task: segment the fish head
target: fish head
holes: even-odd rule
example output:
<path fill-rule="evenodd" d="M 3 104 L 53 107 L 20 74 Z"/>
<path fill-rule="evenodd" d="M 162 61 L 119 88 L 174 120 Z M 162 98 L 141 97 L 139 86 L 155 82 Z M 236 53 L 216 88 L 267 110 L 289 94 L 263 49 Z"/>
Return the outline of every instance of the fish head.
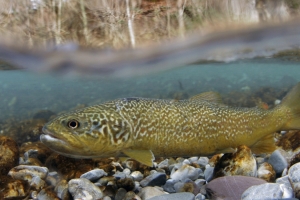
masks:
<path fill-rule="evenodd" d="M 76 158 L 93 158 L 102 157 L 119 156 L 124 148 L 128 148 L 131 140 L 130 135 L 129 126 L 127 123 L 115 109 L 110 109 L 99 107 L 88 107 L 88 108 L 59 116 L 51 121 L 44 125 L 43 130 L 44 134 L 40 138 L 43 143 L 51 149 L 65 156 Z"/>

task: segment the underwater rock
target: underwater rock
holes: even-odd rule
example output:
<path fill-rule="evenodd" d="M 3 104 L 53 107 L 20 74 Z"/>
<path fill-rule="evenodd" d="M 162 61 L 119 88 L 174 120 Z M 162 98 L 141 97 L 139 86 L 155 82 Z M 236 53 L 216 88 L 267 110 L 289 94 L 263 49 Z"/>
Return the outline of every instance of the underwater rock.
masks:
<path fill-rule="evenodd" d="M 251 149 L 244 145 L 242 145 L 238 147 L 236 152 L 232 153 L 228 153 L 224 154 L 216 164 L 214 170 L 214 178 L 220 177 L 223 176 L 238 175 L 249 176 L 255 177 L 257 174 L 257 166 L 255 157 L 252 154 Z"/>
<path fill-rule="evenodd" d="M 300 149 L 300 131 L 298 130 L 294 130 L 292 131 L 288 131 L 277 141 L 276 145 L 282 148 L 283 150 L 287 151 L 291 150 L 295 152 L 298 152 Z"/>
<path fill-rule="evenodd" d="M 17 144 L 12 138 L 4 136 L 0 136 L 0 175 L 7 175 L 7 174 L 10 170 L 11 169 L 17 165 L 19 160 L 19 149 Z"/>
<path fill-rule="evenodd" d="M 224 154 L 220 153 L 222 154 L 216 154 L 211 157 L 208 162 L 208 163 L 211 167 L 215 167 L 215 166 L 219 161 Z"/>
<path fill-rule="evenodd" d="M 88 200 L 101 199 L 103 196 L 103 194 L 101 190 L 91 182 L 87 179 L 83 178 L 78 178 L 80 179 L 73 179 L 68 182 L 68 187 L 69 191 L 74 199 L 84 199 Z"/>
<path fill-rule="evenodd" d="M 48 172 L 48 168 L 44 167 L 34 166 L 24 165 L 20 165 L 11 169 L 8 174 L 13 178 L 18 180 L 33 181 L 31 180 L 35 177 L 39 177 L 41 179 L 45 180 L 45 179 L 47 176 Z"/>
<path fill-rule="evenodd" d="M 285 185 L 288 189 L 289 187 L 289 190 L 293 191 L 293 189 L 290 180 L 289 182 L 289 178 L 287 174 L 286 176 L 282 177 L 276 179 L 276 183 Z"/>
<path fill-rule="evenodd" d="M 153 197 L 148 200 L 184 200 L 182 199 L 187 200 L 194 200 L 195 196 L 194 194 L 187 192 L 182 192 L 180 193 L 166 194 Z"/>
<path fill-rule="evenodd" d="M 157 172 L 158 173 L 154 173 L 150 175 L 143 179 L 140 183 L 142 187 L 151 186 L 161 186 L 165 184 L 166 182 L 166 175 L 165 173 Z"/>
<path fill-rule="evenodd" d="M 172 179 L 168 179 L 164 185 L 163 186 L 164 191 L 168 192 L 169 193 L 175 193 L 176 191 L 175 192 L 175 187 L 174 187 L 177 182 L 179 182 L 179 181 Z"/>
<path fill-rule="evenodd" d="M 295 197 L 298 198 L 300 198 L 300 163 L 297 163 L 295 164 L 289 168 L 288 172 L 288 176 L 295 193 Z"/>
<path fill-rule="evenodd" d="M 105 176 L 107 176 L 107 173 L 102 169 L 96 168 L 81 175 L 80 178 L 85 178 L 91 181 L 92 182 L 96 181 L 102 177 Z"/>
<path fill-rule="evenodd" d="M 61 199 L 69 199 L 70 197 L 70 193 L 68 191 L 68 182 L 65 180 L 61 180 L 61 182 L 60 180 L 56 186 L 55 185 L 54 191 L 55 191 L 57 196 Z"/>
<path fill-rule="evenodd" d="M 199 175 L 202 171 L 200 168 L 195 168 L 189 165 L 185 164 L 178 169 L 178 170 L 173 173 L 172 173 L 170 177 L 175 180 L 178 180 L 183 181 L 183 180 L 188 178 L 194 181 L 195 180 L 197 179 Z"/>
<path fill-rule="evenodd" d="M 134 189 L 135 188 L 135 184 L 133 180 L 134 179 L 128 178 L 123 178 L 125 179 L 120 179 L 116 181 L 116 184 L 118 188 L 123 188 L 128 191 L 130 191 Z"/>
<path fill-rule="evenodd" d="M 241 199 L 243 200 L 262 199 L 277 199 L 292 198 L 293 196 L 293 191 L 291 190 L 283 184 L 273 183 L 266 183 L 264 184 L 252 186 L 249 188 L 242 194 Z"/>
<path fill-rule="evenodd" d="M 258 178 L 243 176 L 225 176 L 223 177 L 217 178 L 213 180 L 206 185 L 206 191 L 209 198 L 216 199 L 236 200 L 240 200 L 241 198 L 242 193 L 251 186 L 265 183 L 267 182 L 263 180 Z"/>
<path fill-rule="evenodd" d="M 195 196 L 195 200 L 204 200 L 207 198 L 202 194 L 200 193 Z"/>
<path fill-rule="evenodd" d="M 140 163 L 134 160 L 129 159 L 124 162 L 122 164 L 123 167 L 126 168 L 131 169 L 129 170 L 134 171 L 136 170 L 140 167 Z"/>
<path fill-rule="evenodd" d="M 200 166 L 202 168 L 206 168 L 204 167 L 208 164 L 209 160 L 207 157 L 200 157 L 197 162 Z"/>
<path fill-rule="evenodd" d="M 300 153 L 298 153 L 294 155 L 290 160 L 288 165 L 288 169 L 295 164 L 300 162 Z"/>
<path fill-rule="evenodd" d="M 23 199 L 27 196 L 29 195 L 30 187 L 28 182 L 27 181 L 19 180 L 15 180 L 9 176 L 1 176 L 0 179 L 0 186 L 1 190 L 0 195 L 0 199 Z"/>
<path fill-rule="evenodd" d="M 286 158 L 283 156 L 280 150 L 275 150 L 271 155 L 269 158 L 268 163 L 271 164 L 276 173 L 278 174 L 282 173 L 282 172 L 288 165 Z"/>
<path fill-rule="evenodd" d="M 115 183 L 116 179 L 114 176 L 106 176 L 101 178 L 96 182 L 94 183 L 95 185 L 100 186 L 105 186 L 109 184 L 107 183 Z"/>
<path fill-rule="evenodd" d="M 130 174 L 130 175 L 133 179 L 135 181 L 141 181 L 144 177 L 144 175 L 139 171 L 135 171 Z"/>
<path fill-rule="evenodd" d="M 204 177 L 207 182 L 211 181 L 213 178 L 214 171 L 214 167 L 212 167 L 208 164 L 207 166 L 206 164 L 206 167 L 204 171 Z"/>
<path fill-rule="evenodd" d="M 125 196 L 127 192 L 124 188 L 119 188 L 117 191 L 115 196 L 115 200 L 122 200 Z"/>
<path fill-rule="evenodd" d="M 141 198 L 136 194 L 132 191 L 128 191 L 130 192 L 127 192 L 125 196 L 122 200 L 141 200 Z"/>
<path fill-rule="evenodd" d="M 260 178 L 268 182 L 274 182 L 276 177 L 276 173 L 273 168 L 269 163 L 265 162 L 261 164 L 257 171 L 257 175 L 259 179 Z"/>
<path fill-rule="evenodd" d="M 148 186 L 144 188 L 141 188 L 143 189 L 139 192 L 138 196 L 140 196 L 142 200 L 147 200 L 152 198 L 153 197 L 162 195 L 166 194 L 165 192 L 161 190 L 156 187 L 152 187 Z"/>
<path fill-rule="evenodd" d="M 52 188 L 44 188 L 46 189 L 42 189 L 37 195 L 37 199 L 40 200 L 38 199 L 47 200 L 58 200 L 61 198 L 58 198 L 54 191 L 53 192 Z"/>
<path fill-rule="evenodd" d="M 174 186 L 176 193 L 183 192 L 189 192 L 194 194 L 198 194 L 200 190 L 200 186 L 199 188 L 192 180 L 188 179 L 187 179 L 183 182 L 177 182 Z"/>
<path fill-rule="evenodd" d="M 46 160 L 53 152 L 52 150 L 51 150 L 42 143 L 40 142 L 25 142 L 27 143 L 23 143 L 20 148 L 20 156 L 23 160 L 25 162 L 38 162 L 36 161 L 32 161 L 36 159 L 31 160 L 30 158 L 35 158 L 39 160 L 42 164 L 44 164 Z M 34 152 L 34 155 L 31 153 Z"/>
<path fill-rule="evenodd" d="M 62 178 L 68 180 L 75 178 L 79 178 L 83 173 L 93 170 L 96 162 L 91 159 L 78 159 L 70 158 L 60 155 L 56 153 L 52 153 L 47 159 L 45 163 L 46 167 L 51 171 L 55 171 L 60 174 L 62 174 Z"/>

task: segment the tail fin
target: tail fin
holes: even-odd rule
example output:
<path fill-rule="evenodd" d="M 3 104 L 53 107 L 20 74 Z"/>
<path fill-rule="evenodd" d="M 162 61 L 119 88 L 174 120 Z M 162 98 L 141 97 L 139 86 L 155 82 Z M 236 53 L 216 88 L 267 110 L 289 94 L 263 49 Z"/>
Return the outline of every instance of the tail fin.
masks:
<path fill-rule="evenodd" d="M 291 90 L 285 97 L 282 101 L 282 106 L 284 106 L 290 109 L 291 111 L 291 115 L 292 115 L 291 119 L 287 121 L 287 122 L 283 127 L 284 130 L 299 129 L 300 129 L 300 82 L 295 86 L 294 86 Z"/>

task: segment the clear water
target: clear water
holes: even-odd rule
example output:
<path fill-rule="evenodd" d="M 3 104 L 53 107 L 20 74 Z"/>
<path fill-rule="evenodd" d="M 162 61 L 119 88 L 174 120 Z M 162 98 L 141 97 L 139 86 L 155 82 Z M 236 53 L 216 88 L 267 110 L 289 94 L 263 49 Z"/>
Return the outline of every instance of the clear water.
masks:
<path fill-rule="evenodd" d="M 209 63 L 186 66 L 154 74 L 136 77 L 107 79 L 108 78 L 68 77 L 57 75 L 43 74 L 35 73 L 23 70 L 14 70 L 0 71 L 0 120 L 3 121 L 10 118 L 21 119 L 29 118 L 38 111 L 46 109 L 57 113 L 70 110 L 80 104 L 90 105 L 99 103 L 121 97 L 130 97 L 169 98 L 186 98 L 205 91 L 216 91 L 222 94 L 229 94 L 234 91 L 245 92 L 254 92 L 263 87 L 271 87 L 280 89 L 283 87 L 288 87 L 300 81 L 300 66 L 299 62 L 293 62 L 275 59 L 263 59 L 241 60 L 230 63 Z"/>

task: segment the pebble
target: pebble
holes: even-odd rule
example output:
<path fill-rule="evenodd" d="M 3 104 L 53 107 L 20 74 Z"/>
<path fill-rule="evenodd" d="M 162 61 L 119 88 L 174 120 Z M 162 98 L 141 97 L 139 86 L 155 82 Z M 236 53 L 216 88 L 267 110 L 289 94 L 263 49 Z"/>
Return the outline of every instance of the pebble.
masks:
<path fill-rule="evenodd" d="M 68 182 L 65 180 L 61 180 L 61 182 L 60 180 L 56 186 L 55 185 L 54 191 L 55 191 L 57 196 L 61 199 L 65 199 L 69 196 L 70 196 L 68 192 Z"/>
<path fill-rule="evenodd" d="M 117 171 L 113 176 L 118 180 L 119 179 L 123 179 L 129 177 L 126 173 Z"/>
<path fill-rule="evenodd" d="M 190 192 L 194 194 L 198 194 L 200 190 L 200 186 L 199 188 L 192 180 L 187 180 L 184 182 L 177 182 L 174 186 L 175 190 L 177 193 L 182 192 Z"/>
<path fill-rule="evenodd" d="M 169 167 L 169 159 L 166 159 L 162 161 L 158 164 L 157 168 L 164 169 Z"/>
<path fill-rule="evenodd" d="M 128 191 L 133 190 L 135 187 L 135 183 L 132 178 L 123 178 L 125 179 L 120 179 L 116 181 L 116 184 L 118 188 L 123 188 L 127 190 Z"/>
<path fill-rule="evenodd" d="M 257 177 L 267 181 L 268 182 L 274 182 L 276 177 L 276 173 L 273 168 L 269 163 L 265 162 L 261 164 L 257 171 Z"/>
<path fill-rule="evenodd" d="M 165 173 L 157 172 L 158 173 L 154 173 L 150 175 L 143 179 L 140 183 L 142 187 L 151 186 L 161 186 L 165 184 L 166 182 L 166 175 Z"/>
<path fill-rule="evenodd" d="M 39 200 L 59 200 L 59 199 L 51 188 L 47 188 L 43 189 L 38 193 L 36 198 Z"/>
<path fill-rule="evenodd" d="M 204 177 L 207 182 L 211 181 L 213 178 L 214 171 L 214 167 L 212 167 L 208 164 L 207 164 L 205 169 L 204 172 Z"/>
<path fill-rule="evenodd" d="M 179 180 L 182 181 L 187 178 L 193 180 L 193 181 L 197 179 L 200 173 L 202 173 L 202 170 L 199 168 L 195 168 L 191 166 L 184 164 L 176 171 L 172 174 L 172 172 L 170 177 L 175 180 Z"/>
<path fill-rule="evenodd" d="M 17 144 L 12 138 L 4 136 L 0 136 L 0 175 L 7 175 L 7 174 L 10 170 L 11 169 L 17 165 L 19 160 L 19 149 Z"/>
<path fill-rule="evenodd" d="M 136 194 L 132 191 L 128 191 L 130 192 L 127 192 L 125 196 L 122 200 L 141 200 L 141 198 Z"/>
<path fill-rule="evenodd" d="M 166 194 L 150 198 L 149 200 L 193 200 L 195 199 L 195 195 L 193 193 L 185 192 L 180 192 L 182 193 Z"/>
<path fill-rule="evenodd" d="M 293 198 L 293 191 L 291 190 L 283 184 L 273 183 L 266 183 L 264 184 L 252 186 L 249 188 L 242 194 L 241 199 L 243 200 L 262 199 L 278 199 L 289 198 Z"/>
<path fill-rule="evenodd" d="M 200 193 L 195 196 L 195 200 L 204 200 L 207 198 L 202 194 Z"/>
<path fill-rule="evenodd" d="M 189 162 L 192 163 L 198 163 L 199 157 L 192 157 L 188 158 Z"/>
<path fill-rule="evenodd" d="M 115 182 L 116 178 L 113 176 L 105 176 L 107 177 L 103 177 L 98 180 L 95 184 L 97 186 L 104 186 L 108 185 L 109 182 Z"/>
<path fill-rule="evenodd" d="M 30 188 L 29 184 L 27 181 L 19 180 L 14 180 L 10 177 L 1 177 L 1 191 L 0 195 L 1 199 L 25 199 L 25 197 L 29 194 Z M 6 180 L 7 179 L 9 180 Z"/>
<path fill-rule="evenodd" d="M 45 187 L 46 186 L 46 182 L 43 180 L 38 176 L 35 176 L 31 179 L 30 184 L 31 187 L 37 189 L 35 190 L 39 190 Z"/>
<path fill-rule="evenodd" d="M 100 169 L 96 168 L 81 175 L 80 178 L 85 178 L 91 181 L 92 182 L 94 182 L 101 178 L 101 177 L 106 176 L 107 176 L 107 173 L 102 169 Z"/>
<path fill-rule="evenodd" d="M 162 195 L 166 194 L 166 193 L 156 187 L 151 187 L 147 186 L 149 187 L 142 188 L 138 195 L 139 196 L 140 196 L 142 200 L 147 200 L 153 197 Z"/>
<path fill-rule="evenodd" d="M 198 179 L 194 181 L 196 185 L 200 188 L 204 185 L 206 184 L 206 180 L 204 179 Z"/>
<path fill-rule="evenodd" d="M 125 196 L 127 192 L 124 188 L 119 188 L 116 193 L 115 198 L 115 200 L 120 200 L 124 199 Z"/>
<path fill-rule="evenodd" d="M 258 178 L 243 176 L 225 176 L 223 177 L 217 178 L 213 180 L 206 185 L 206 191 L 209 198 L 216 199 L 220 198 L 221 199 L 239 200 L 242 198 L 240 198 L 243 192 L 250 187 L 254 185 L 257 185 L 262 184 L 267 182 L 263 180 Z"/>
<path fill-rule="evenodd" d="M 78 178 L 80 179 L 73 179 L 68 182 L 68 189 L 74 199 L 83 199 L 88 200 L 101 199 L 103 196 L 103 194 L 101 190 L 91 182 L 87 179 L 83 178 Z"/>
<path fill-rule="evenodd" d="M 169 193 L 174 193 L 176 192 L 174 186 L 178 181 L 177 181 L 173 179 L 168 179 L 164 185 L 163 186 L 164 191 L 168 192 Z"/>
<path fill-rule="evenodd" d="M 131 173 L 130 169 L 126 168 L 123 170 L 123 174 L 124 172 L 128 177 Z"/>
<path fill-rule="evenodd" d="M 220 177 L 223 176 L 228 176 L 239 175 L 256 177 L 257 173 L 257 165 L 256 160 L 251 151 L 251 149 L 244 145 L 242 145 L 238 147 L 236 152 L 232 153 L 228 153 L 224 154 L 216 164 L 214 170 L 214 178 Z"/>
<path fill-rule="evenodd" d="M 209 160 L 207 157 L 200 157 L 197 162 L 200 166 L 200 167 L 205 168 L 206 165 L 208 164 Z"/>
<path fill-rule="evenodd" d="M 8 174 L 13 178 L 15 179 L 22 180 L 26 180 L 30 182 L 32 179 L 32 178 L 37 176 L 38 177 L 42 179 L 45 179 L 47 176 L 48 172 L 48 168 L 44 167 L 34 166 L 24 165 L 20 165 L 11 169 Z"/>
<path fill-rule="evenodd" d="M 141 181 L 144 177 L 144 175 L 139 171 L 135 171 L 130 174 L 130 175 L 133 179 L 135 181 Z"/>
<path fill-rule="evenodd" d="M 290 167 L 290 169 L 288 171 L 288 176 L 292 186 L 294 188 L 295 196 L 296 198 L 300 198 L 300 163 L 297 163 Z"/>
<path fill-rule="evenodd" d="M 293 191 L 293 189 L 291 183 L 290 183 L 288 175 L 286 175 L 286 176 L 278 178 L 277 180 L 276 178 L 276 183 L 281 184 L 283 184 L 288 188 Z"/>
<path fill-rule="evenodd" d="M 282 173 L 283 171 L 288 165 L 286 158 L 284 157 L 280 151 L 281 150 L 275 150 L 271 155 L 269 158 L 268 163 L 272 165 L 274 170 L 278 174 Z"/>

